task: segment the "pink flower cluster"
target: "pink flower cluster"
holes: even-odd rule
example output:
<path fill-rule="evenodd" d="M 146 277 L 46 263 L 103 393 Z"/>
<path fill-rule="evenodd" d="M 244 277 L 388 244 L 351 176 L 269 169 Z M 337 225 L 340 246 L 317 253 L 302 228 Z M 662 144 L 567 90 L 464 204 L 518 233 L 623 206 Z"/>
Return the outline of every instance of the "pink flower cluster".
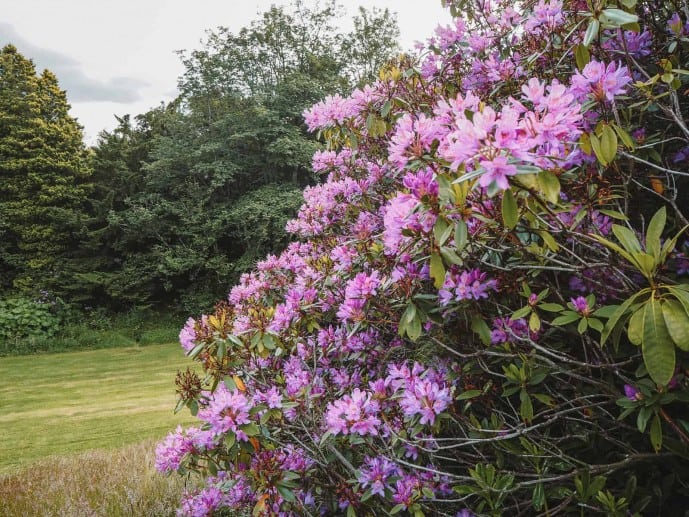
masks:
<path fill-rule="evenodd" d="M 459 272 L 455 267 L 447 272 L 444 283 L 439 292 L 439 299 L 441 306 L 447 306 L 452 303 L 467 300 L 478 300 L 488 298 L 491 291 L 497 291 L 497 281 L 493 279 L 489 279 L 487 273 L 483 272 L 477 269 Z"/>
<path fill-rule="evenodd" d="M 371 393 L 357 389 L 352 390 L 351 395 L 347 395 L 329 404 L 325 413 L 325 420 L 326 430 L 334 435 L 354 433 L 361 435 L 377 435 L 381 422 L 377 415 L 380 409 L 379 403 L 373 399 Z"/>

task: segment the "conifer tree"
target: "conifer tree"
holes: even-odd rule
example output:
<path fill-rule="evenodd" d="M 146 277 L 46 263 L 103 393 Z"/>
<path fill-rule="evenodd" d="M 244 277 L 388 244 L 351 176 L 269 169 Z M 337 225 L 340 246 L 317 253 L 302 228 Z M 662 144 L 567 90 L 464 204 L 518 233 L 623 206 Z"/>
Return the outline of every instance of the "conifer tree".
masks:
<path fill-rule="evenodd" d="M 33 62 L 21 55 L 13 45 L 7 45 L 0 52 L 0 284 L 1 288 L 27 293 L 42 290 L 49 290 L 59 295 L 70 289 L 71 277 L 78 268 L 75 255 L 81 224 L 81 214 L 87 191 L 89 173 L 86 151 L 83 144 L 81 127 L 70 114 L 65 92 L 60 89 L 55 75 L 47 70 L 37 76 Z"/>

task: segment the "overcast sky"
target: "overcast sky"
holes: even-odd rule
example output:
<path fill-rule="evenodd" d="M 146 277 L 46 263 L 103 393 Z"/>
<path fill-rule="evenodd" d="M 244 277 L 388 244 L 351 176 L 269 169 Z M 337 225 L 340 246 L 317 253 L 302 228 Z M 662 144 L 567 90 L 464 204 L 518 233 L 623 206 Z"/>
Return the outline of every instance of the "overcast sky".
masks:
<path fill-rule="evenodd" d="M 40 72 L 46 67 L 55 73 L 72 106 L 71 112 L 85 128 L 85 139 L 94 144 L 98 131 L 115 127 L 114 115 L 138 114 L 174 97 L 177 79 L 183 70 L 175 50 L 200 48 L 206 30 L 224 26 L 235 32 L 247 25 L 271 5 L 290 5 L 289 0 L 196 0 L 121 0 L 113 1 L 79 0 L 2 0 L 0 19 L 0 47 L 12 42 L 26 57 L 32 58 Z M 355 14 L 358 6 L 388 8 L 398 13 L 402 47 L 409 50 L 417 40 L 424 41 L 439 23 L 447 24 L 450 18 L 439 0 L 343 0 L 348 16 Z M 341 21 L 343 27 L 350 27 L 346 18 Z"/>

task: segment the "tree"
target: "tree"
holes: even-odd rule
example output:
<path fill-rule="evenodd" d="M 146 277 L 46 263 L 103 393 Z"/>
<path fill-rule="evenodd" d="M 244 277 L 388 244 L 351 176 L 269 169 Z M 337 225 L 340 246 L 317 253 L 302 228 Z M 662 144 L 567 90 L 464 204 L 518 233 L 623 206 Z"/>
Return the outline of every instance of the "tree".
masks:
<path fill-rule="evenodd" d="M 0 230 L 3 234 L 0 249 L 1 276 L 2 288 L 25 292 L 34 292 L 40 289 L 51 289 L 58 295 L 70 290 L 70 276 L 80 268 L 74 256 L 82 226 L 82 211 L 88 190 L 89 167 L 80 126 L 70 114 L 65 92 L 60 90 L 56 76 L 47 70 L 37 77 L 33 63 L 21 55 L 13 45 L 6 45 L 0 53 Z"/>
<path fill-rule="evenodd" d="M 179 81 L 180 97 L 157 116 L 150 130 L 123 123 L 114 133 L 101 134 L 94 164 L 100 222 L 92 227 L 109 239 L 95 246 L 108 247 L 107 259 L 88 275 L 98 290 L 119 303 L 180 303 L 191 311 L 209 307 L 259 256 L 277 252 L 287 241 L 284 233 L 275 226 L 295 215 L 300 201 L 296 191 L 318 181 L 310 169 L 311 157 L 319 147 L 314 135 L 309 134 L 303 122 L 303 110 L 328 94 L 342 93 L 354 87 L 354 73 L 361 63 L 344 52 L 345 42 L 363 41 L 372 47 L 364 67 L 381 65 L 395 48 L 390 37 L 380 42 L 358 36 L 338 34 L 333 25 L 340 8 L 330 1 L 312 8 L 295 1 L 290 12 L 284 7 L 272 7 L 253 23 L 236 34 L 222 28 L 210 33 L 202 49 L 180 53 L 186 69 Z M 354 31 L 381 27 L 378 13 L 360 12 L 367 20 Z M 385 34 L 396 34 L 396 26 L 387 11 L 384 19 L 393 25 Z M 123 189 L 111 200 L 103 193 Z M 356 78 L 367 75 L 363 68 Z M 390 45 L 388 55 L 382 46 Z M 249 215 L 252 210 L 263 216 Z"/>

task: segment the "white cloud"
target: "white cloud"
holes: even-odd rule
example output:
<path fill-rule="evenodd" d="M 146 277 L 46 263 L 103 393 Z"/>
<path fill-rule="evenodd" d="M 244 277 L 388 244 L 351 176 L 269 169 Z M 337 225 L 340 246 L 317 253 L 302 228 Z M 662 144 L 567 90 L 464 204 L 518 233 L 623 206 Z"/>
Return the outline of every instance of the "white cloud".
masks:
<path fill-rule="evenodd" d="M 17 47 L 24 56 L 33 60 L 39 74 L 46 68 L 57 76 L 61 88 L 67 91 L 68 99 L 72 102 L 98 102 L 102 101 L 127 104 L 137 101 L 142 98 L 141 90 L 150 83 L 133 77 L 114 77 L 106 79 L 95 79 L 86 75 L 80 63 L 71 57 L 56 51 L 36 46 L 17 33 L 12 26 L 6 23 L 0 23 L 0 47 L 10 43 Z"/>

